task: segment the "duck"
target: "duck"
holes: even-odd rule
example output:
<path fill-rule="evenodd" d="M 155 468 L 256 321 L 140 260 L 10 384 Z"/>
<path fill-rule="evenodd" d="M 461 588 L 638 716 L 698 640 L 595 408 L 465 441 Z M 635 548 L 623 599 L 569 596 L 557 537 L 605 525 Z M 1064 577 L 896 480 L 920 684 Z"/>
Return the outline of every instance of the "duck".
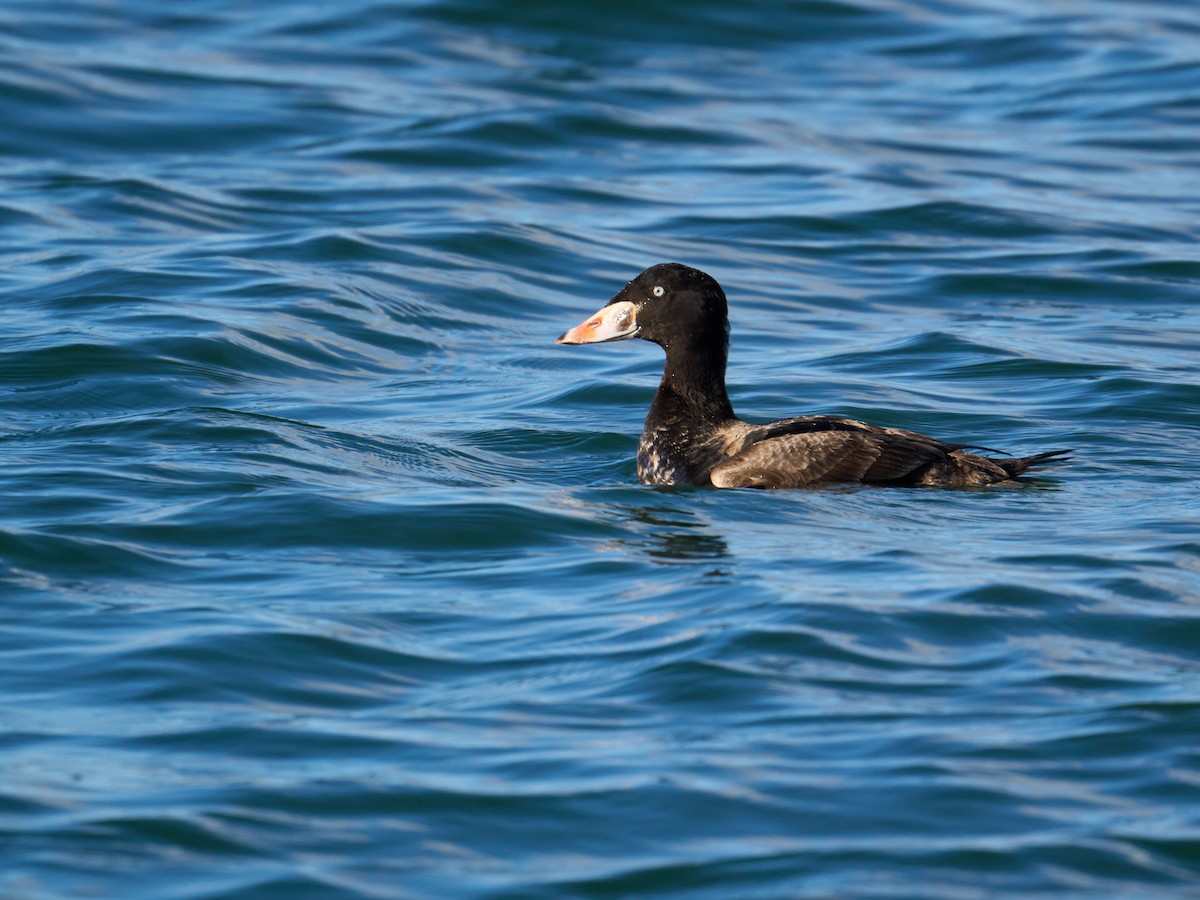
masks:
<path fill-rule="evenodd" d="M 600 310 L 556 339 L 559 345 L 581 345 L 640 339 L 660 345 L 665 352 L 664 372 L 647 414 L 637 452 L 637 476 L 645 485 L 775 489 L 799 488 L 841 483 L 902 487 L 934 486 L 971 488 L 1014 484 L 1030 470 L 1068 460 L 1072 450 L 1055 450 L 1026 456 L 997 458 L 972 452 L 1003 453 L 976 445 L 947 442 L 916 432 L 830 415 L 803 415 L 757 424 L 736 417 L 725 385 L 730 333 L 727 298 L 719 282 L 704 272 L 675 261 L 651 266 L 632 279 Z"/>

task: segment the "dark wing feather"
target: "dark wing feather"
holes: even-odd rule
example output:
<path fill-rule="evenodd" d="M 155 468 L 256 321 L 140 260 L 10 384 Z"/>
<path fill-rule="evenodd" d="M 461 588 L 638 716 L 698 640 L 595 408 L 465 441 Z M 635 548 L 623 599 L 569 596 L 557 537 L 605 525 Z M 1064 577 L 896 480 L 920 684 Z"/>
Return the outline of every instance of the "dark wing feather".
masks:
<path fill-rule="evenodd" d="M 903 483 L 914 481 L 928 465 L 946 459 L 945 445 L 932 439 L 902 431 L 874 428 L 852 421 L 815 417 L 762 425 L 763 431 L 773 435 L 756 441 L 715 466 L 709 476 L 715 487 L 789 488 L 829 482 Z M 793 433 L 778 433 L 792 423 L 803 429 Z"/>

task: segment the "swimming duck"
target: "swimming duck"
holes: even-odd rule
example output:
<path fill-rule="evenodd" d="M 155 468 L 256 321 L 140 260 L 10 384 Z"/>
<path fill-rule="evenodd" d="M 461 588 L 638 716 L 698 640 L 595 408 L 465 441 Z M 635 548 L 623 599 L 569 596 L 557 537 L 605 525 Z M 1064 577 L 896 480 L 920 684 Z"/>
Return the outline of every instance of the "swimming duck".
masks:
<path fill-rule="evenodd" d="M 639 338 L 661 345 L 667 354 L 662 379 L 648 413 L 636 455 L 639 481 L 649 485 L 694 485 L 719 487 L 790 488 L 837 482 L 889 486 L 972 487 L 1010 482 L 1033 468 L 1065 460 L 1070 450 L 1056 450 L 1023 457 L 998 459 L 969 452 L 989 448 L 949 443 L 915 432 L 826 415 L 804 415 L 757 425 L 735 417 L 725 383 L 729 341 L 727 298 L 717 281 L 702 271 L 677 263 L 662 263 L 646 269 L 623 288 L 601 310 L 557 339 L 558 344 L 578 345 Z"/>

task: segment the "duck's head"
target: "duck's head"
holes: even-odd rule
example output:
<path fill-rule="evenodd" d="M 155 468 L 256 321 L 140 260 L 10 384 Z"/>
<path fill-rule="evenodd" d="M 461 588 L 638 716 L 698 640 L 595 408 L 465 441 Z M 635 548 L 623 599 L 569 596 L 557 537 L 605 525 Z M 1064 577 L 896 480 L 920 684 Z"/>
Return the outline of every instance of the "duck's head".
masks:
<path fill-rule="evenodd" d="M 717 281 L 702 271 L 677 263 L 662 263 L 646 269 L 624 287 L 599 311 L 558 338 L 556 343 L 576 345 L 639 338 L 659 344 L 667 349 L 682 343 L 692 345 L 716 340 L 723 347 L 728 343 L 728 318 L 726 297 Z"/>

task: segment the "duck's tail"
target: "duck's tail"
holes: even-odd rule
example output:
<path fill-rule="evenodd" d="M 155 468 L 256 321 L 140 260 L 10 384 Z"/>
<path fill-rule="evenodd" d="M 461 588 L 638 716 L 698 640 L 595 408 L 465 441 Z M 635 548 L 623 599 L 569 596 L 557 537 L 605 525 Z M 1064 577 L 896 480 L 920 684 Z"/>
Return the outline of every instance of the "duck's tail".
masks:
<path fill-rule="evenodd" d="M 1011 479 L 1026 473 L 1030 469 L 1056 464 L 1068 462 L 1075 449 L 1064 449 L 1045 452 L 1023 457 L 1007 459 L 1001 459 L 991 458 L 991 461 L 1002 468 Z"/>

